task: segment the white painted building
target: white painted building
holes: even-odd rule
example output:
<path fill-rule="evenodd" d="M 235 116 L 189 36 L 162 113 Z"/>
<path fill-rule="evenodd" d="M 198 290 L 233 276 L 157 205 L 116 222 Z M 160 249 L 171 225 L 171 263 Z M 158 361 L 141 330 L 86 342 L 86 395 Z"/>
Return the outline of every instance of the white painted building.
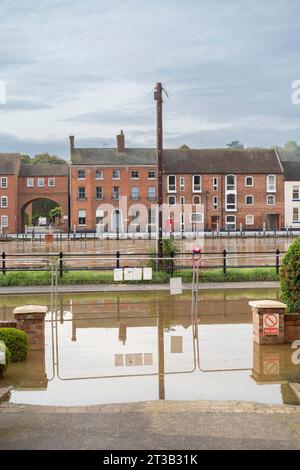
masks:
<path fill-rule="evenodd" d="M 285 205 L 285 222 L 286 228 L 300 229 L 300 161 L 283 161 L 282 163 L 284 171 L 285 183 L 284 181 Z"/>

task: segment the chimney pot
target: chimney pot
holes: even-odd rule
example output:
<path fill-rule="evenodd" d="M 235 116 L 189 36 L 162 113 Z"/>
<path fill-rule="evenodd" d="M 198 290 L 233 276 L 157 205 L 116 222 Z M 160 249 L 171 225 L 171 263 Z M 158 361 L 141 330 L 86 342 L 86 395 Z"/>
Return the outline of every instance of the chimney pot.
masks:
<path fill-rule="evenodd" d="M 124 153 L 125 151 L 125 137 L 122 129 L 119 134 L 117 136 L 117 152 L 120 153 Z"/>

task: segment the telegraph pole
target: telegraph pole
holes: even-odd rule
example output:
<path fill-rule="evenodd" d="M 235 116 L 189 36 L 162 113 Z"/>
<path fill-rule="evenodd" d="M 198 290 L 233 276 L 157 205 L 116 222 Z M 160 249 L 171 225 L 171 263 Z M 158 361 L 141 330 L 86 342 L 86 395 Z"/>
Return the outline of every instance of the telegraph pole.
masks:
<path fill-rule="evenodd" d="M 163 132 L 162 109 L 162 105 L 163 101 L 162 96 L 162 92 L 163 90 L 162 85 L 159 81 L 156 85 L 154 93 L 154 98 L 157 104 L 157 117 L 156 121 L 157 139 L 156 151 L 157 163 L 157 182 L 158 192 L 157 196 L 158 202 L 158 228 L 157 251 L 158 257 L 162 259 L 163 253 L 163 222 L 162 218 L 163 190 L 162 158 L 163 146 Z M 161 265 L 160 259 L 157 266 Z"/>

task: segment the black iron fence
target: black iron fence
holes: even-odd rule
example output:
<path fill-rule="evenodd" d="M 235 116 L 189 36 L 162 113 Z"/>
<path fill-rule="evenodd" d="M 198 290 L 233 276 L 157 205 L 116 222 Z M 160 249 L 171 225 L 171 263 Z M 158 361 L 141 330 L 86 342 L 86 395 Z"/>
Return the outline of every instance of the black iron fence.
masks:
<path fill-rule="evenodd" d="M 121 253 L 119 250 L 113 253 L 72 253 L 68 252 L 48 253 L 30 253 L 14 254 L 3 251 L 1 256 L 2 264 L 1 271 L 3 275 L 11 271 L 43 271 L 47 270 L 51 271 L 51 266 L 56 262 L 60 277 L 63 277 L 64 273 L 70 271 L 110 271 L 116 268 L 126 267 L 151 266 L 155 267 L 158 263 L 159 269 L 166 271 L 173 275 L 175 270 L 181 270 L 192 269 L 193 265 L 193 253 L 189 252 L 179 253 L 171 252 L 160 259 L 156 253 L 149 255 L 149 253 Z M 246 252 L 228 251 L 225 249 L 221 252 L 213 252 L 203 251 L 202 254 L 203 263 L 201 263 L 201 269 L 205 269 L 222 268 L 224 275 L 231 268 L 275 268 L 277 274 L 279 272 L 282 256 L 287 252 L 277 249 L 274 251 L 260 251 Z M 49 261 L 48 266 L 45 261 Z"/>

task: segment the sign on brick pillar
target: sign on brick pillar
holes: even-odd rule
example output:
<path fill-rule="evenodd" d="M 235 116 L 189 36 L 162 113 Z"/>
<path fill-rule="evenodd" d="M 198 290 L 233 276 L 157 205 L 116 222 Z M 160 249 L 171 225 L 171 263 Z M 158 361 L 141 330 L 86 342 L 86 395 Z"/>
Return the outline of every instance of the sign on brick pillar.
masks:
<path fill-rule="evenodd" d="M 30 350 L 44 350 L 45 346 L 45 317 L 48 310 L 46 306 L 28 305 L 15 308 L 14 313 L 17 324 L 17 328 L 21 329 L 28 335 L 29 339 L 29 344 Z"/>
<path fill-rule="evenodd" d="M 253 322 L 253 341 L 259 344 L 283 344 L 285 341 L 285 337 L 284 316 L 286 309 L 286 305 L 280 302 L 271 300 L 260 300 L 258 301 L 250 301 L 249 304 L 252 310 Z"/>

